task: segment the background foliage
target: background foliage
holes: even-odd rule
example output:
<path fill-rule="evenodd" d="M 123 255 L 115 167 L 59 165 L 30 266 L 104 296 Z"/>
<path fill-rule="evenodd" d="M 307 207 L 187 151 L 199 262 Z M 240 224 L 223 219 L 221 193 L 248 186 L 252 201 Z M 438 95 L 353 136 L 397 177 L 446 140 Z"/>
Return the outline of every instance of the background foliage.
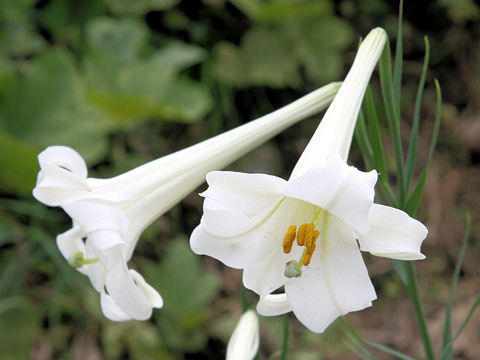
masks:
<path fill-rule="evenodd" d="M 131 262 L 162 295 L 166 304 L 149 322 L 111 323 L 100 313 L 98 296 L 84 277 L 69 266 L 57 250 L 54 236 L 70 227 L 68 218 L 59 209 L 50 209 L 34 201 L 31 194 L 38 168 L 36 156 L 47 145 L 62 144 L 76 148 L 90 165 L 90 176 L 108 177 L 241 124 L 289 102 L 327 82 L 341 79 L 352 60 L 359 37 L 375 26 L 383 26 L 393 37 L 396 25 L 397 3 L 378 0 L 353 1 L 281 0 L 205 0 L 196 2 L 175 0 L 0 0 L 0 335 L 0 353 L 12 358 L 135 359 L 223 359 L 225 344 L 240 313 L 240 273 L 222 266 L 214 260 L 192 255 L 186 239 L 201 215 L 201 200 L 194 193 L 151 226 L 143 236 Z M 440 80 L 444 95 L 443 120 L 437 155 L 433 163 L 419 216 L 431 231 L 424 248 L 428 260 L 419 265 L 427 313 L 435 346 L 441 342 L 441 310 L 447 301 L 449 280 L 464 231 L 460 213 L 468 209 L 473 215 L 472 240 L 463 268 L 453 315 L 454 324 L 462 319 L 480 288 L 478 261 L 480 250 L 478 215 L 480 208 L 480 141 L 479 101 L 480 7 L 471 0 L 406 1 L 404 20 L 405 80 L 402 100 L 404 129 L 409 127 L 423 53 L 423 35 L 428 35 L 431 43 L 431 68 L 427 82 L 420 130 L 429 138 L 435 109 L 434 76 Z M 366 257 L 379 295 L 373 308 L 348 316 L 367 338 L 392 346 L 412 355 L 422 353 L 409 302 L 392 270 L 390 261 Z M 230 167 L 236 170 L 287 175 L 318 122 L 319 117 L 299 124 Z M 334 325 L 322 336 L 310 333 L 292 319 L 291 359 L 354 358 L 340 327 Z M 477 314 L 456 343 L 455 355 L 472 360 L 479 352 L 480 319 Z M 266 358 L 281 348 L 281 319 L 262 318 L 262 358 Z M 420 138 L 418 158 L 425 159 L 429 144 Z M 361 156 L 354 151 L 350 159 L 362 169 Z M 393 157 L 387 159 L 387 166 L 395 166 Z M 256 296 L 248 296 L 253 306 Z"/>

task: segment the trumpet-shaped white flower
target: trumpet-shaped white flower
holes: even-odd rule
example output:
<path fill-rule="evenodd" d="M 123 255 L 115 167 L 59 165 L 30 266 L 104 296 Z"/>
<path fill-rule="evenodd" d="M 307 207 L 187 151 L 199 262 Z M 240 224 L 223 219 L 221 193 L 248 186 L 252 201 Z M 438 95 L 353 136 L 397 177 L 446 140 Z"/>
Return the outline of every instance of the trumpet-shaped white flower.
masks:
<path fill-rule="evenodd" d="M 373 203 L 377 173 L 373 171 L 366 173 L 346 164 L 355 124 L 367 84 L 384 46 L 387 37 L 383 29 L 376 28 L 362 42 L 351 69 L 339 91 L 293 171 L 289 181 L 263 174 L 248 174 L 215 171 L 207 175 L 208 188 L 204 193 L 204 212 L 200 224 L 192 233 L 190 243 L 194 252 L 214 257 L 231 267 L 243 269 L 243 284 L 260 295 L 257 312 L 263 315 L 276 315 L 292 311 L 301 322 L 314 332 L 323 332 L 338 316 L 370 306 L 376 295 L 358 247 L 375 255 L 404 260 L 423 259 L 420 246 L 427 233 L 425 226 L 402 211 Z M 283 287 L 286 292 L 278 294 L 271 293 Z"/>
<path fill-rule="evenodd" d="M 253 360 L 259 348 L 259 327 L 258 318 L 254 310 L 249 310 L 243 314 L 235 328 L 231 336 L 227 346 L 226 360 Z"/>
<path fill-rule="evenodd" d="M 104 315 L 113 320 L 120 321 L 132 319 L 143 320 L 149 318 L 154 307 L 159 308 L 163 306 L 163 301 L 159 293 L 146 283 L 138 272 L 128 269 L 127 263 L 131 257 L 138 239 L 145 228 L 155 219 L 160 216 L 203 182 L 208 171 L 220 169 L 291 125 L 325 108 L 338 90 L 339 84 L 333 83 L 315 91 L 287 106 L 263 117 L 198 144 L 148 163 L 111 179 L 87 178 L 87 165 L 80 155 L 69 147 L 55 146 L 47 148 L 38 157 L 41 168 L 33 194 L 36 199 L 50 206 L 61 206 L 72 218 L 73 228 L 57 236 L 57 244 L 64 257 L 83 274 L 88 275 L 93 286 L 101 295 L 101 304 Z"/>

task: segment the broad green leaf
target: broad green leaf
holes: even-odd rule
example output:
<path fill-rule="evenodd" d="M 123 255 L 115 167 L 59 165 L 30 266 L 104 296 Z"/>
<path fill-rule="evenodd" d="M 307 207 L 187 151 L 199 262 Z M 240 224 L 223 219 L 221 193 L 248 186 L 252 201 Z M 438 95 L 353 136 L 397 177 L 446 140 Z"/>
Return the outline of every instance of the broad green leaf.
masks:
<path fill-rule="evenodd" d="M 285 87 L 298 85 L 300 81 L 297 63 L 292 55 L 292 50 L 288 42 L 280 32 L 270 28 L 255 27 L 245 33 L 242 39 L 241 46 L 237 47 L 229 44 L 221 44 L 216 50 L 216 60 L 214 66 L 214 73 L 219 80 L 225 83 L 236 86 L 246 86 L 250 85 L 257 86 Z"/>
<path fill-rule="evenodd" d="M 291 56 L 291 49 L 289 45 L 278 32 L 273 29 L 256 27 L 246 33 L 242 40 L 242 55 L 247 65 L 247 75 L 252 85 L 268 85 L 276 87 L 289 86 L 294 86 L 300 82 L 297 72 L 297 66 L 294 60 Z"/>
<path fill-rule="evenodd" d="M 329 17 L 318 21 L 309 20 L 292 22 L 286 24 L 285 33 L 291 44 L 293 54 L 299 64 L 304 65 L 309 76 L 314 80 L 320 83 L 340 78 L 343 74 L 345 62 L 343 58 L 343 51 L 352 44 L 353 38 L 353 31 L 351 26 L 346 22 L 334 17 Z"/>
<path fill-rule="evenodd" d="M 59 50 L 53 50 L 35 59 L 28 64 L 21 73 L 11 72 L 0 76 L 0 128 L 15 137 L 36 147 L 42 148 L 55 144 L 67 145 L 75 148 L 88 160 L 96 160 L 104 153 L 106 146 L 105 132 L 111 128 L 111 122 L 102 114 L 86 102 L 76 74 L 73 62 L 68 54 Z"/>
<path fill-rule="evenodd" d="M 177 238 L 168 248 L 163 261 L 159 264 L 151 262 L 145 262 L 143 268 L 145 276 L 149 283 L 157 289 L 162 296 L 165 304 L 161 312 L 171 316 L 177 319 L 181 319 L 186 315 L 200 311 L 204 312 L 204 307 L 210 302 L 217 292 L 219 285 L 218 275 L 216 273 L 201 269 L 201 258 L 192 253 L 186 240 L 182 238 Z"/>
<path fill-rule="evenodd" d="M 37 155 L 41 149 L 31 145 L 6 133 L 0 133 L 0 159 L 0 191 L 3 193 L 9 193 L 26 196 L 29 196 L 35 184 L 36 174 L 38 171 Z"/>
<path fill-rule="evenodd" d="M 94 52 L 106 55 L 110 59 L 121 63 L 126 62 L 130 62 L 136 58 L 141 47 L 146 39 L 147 31 L 143 23 L 138 20 L 126 18 L 120 19 L 116 19 L 108 17 L 97 17 L 89 22 L 86 29 L 87 41 L 89 46 Z"/>
<path fill-rule="evenodd" d="M 136 1 L 128 0 L 105 0 L 106 4 L 113 13 L 117 15 L 142 15 L 150 11 L 168 10 L 178 4 L 181 0 L 134 0 Z"/>
<path fill-rule="evenodd" d="M 293 1 L 277 0 L 272 1 L 250 0 L 232 0 L 233 4 L 251 18 L 256 21 L 263 23 L 283 23 L 290 20 L 297 19 L 316 18 L 331 14 L 332 12 L 332 4 L 328 1 L 306 0 Z"/>
<path fill-rule="evenodd" d="M 92 0 L 84 0 L 80 1 L 74 0 L 51 0 L 45 6 L 40 9 L 38 17 L 41 23 L 52 35 L 55 39 L 67 42 L 74 46 L 79 47 L 83 46 L 83 32 L 86 23 L 91 19 L 102 14 L 106 8 L 102 1 Z"/>

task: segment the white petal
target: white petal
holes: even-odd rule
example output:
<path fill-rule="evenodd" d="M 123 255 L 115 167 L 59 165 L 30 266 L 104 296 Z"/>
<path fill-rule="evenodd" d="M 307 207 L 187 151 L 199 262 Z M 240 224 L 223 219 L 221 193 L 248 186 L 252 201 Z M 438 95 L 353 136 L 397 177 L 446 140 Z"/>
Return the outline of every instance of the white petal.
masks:
<path fill-rule="evenodd" d="M 274 250 L 262 261 L 244 269 L 243 276 L 243 283 L 245 287 L 257 293 L 262 298 L 284 285 L 287 278 L 283 275 L 286 267 L 286 263 L 291 260 L 298 260 L 300 257 L 304 248 L 294 245 L 290 253 L 286 254 L 283 251 L 282 242 L 279 241 Z"/>
<path fill-rule="evenodd" d="M 268 213 L 276 206 L 282 197 L 282 191 L 286 183 L 286 181 L 277 177 L 260 174 L 249 174 L 221 171 L 207 173 L 207 181 L 210 187 L 201 195 L 206 198 L 204 204 L 204 215 L 202 218 L 202 224 L 206 231 L 216 236 L 229 237 L 238 236 L 249 230 L 263 220 Z"/>
<path fill-rule="evenodd" d="M 317 239 L 317 246 L 310 265 L 302 269 L 303 273 L 301 277 L 288 279 L 285 288 L 288 300 L 297 318 L 308 328 L 312 331 L 319 333 L 323 332 L 336 318 L 349 312 L 360 310 L 371 305 L 376 296 L 374 289 L 357 245 L 352 233 L 340 220 L 330 217 L 326 237 Z"/>
<path fill-rule="evenodd" d="M 426 237 L 428 232 L 427 228 L 420 222 L 412 218 L 407 214 L 401 210 L 386 206 L 375 204 L 371 207 L 370 218 L 370 231 L 365 235 L 358 235 L 361 250 L 368 251 L 374 255 L 390 258 L 404 260 L 415 260 L 424 259 L 425 257 L 420 251 L 421 244 Z"/>
<path fill-rule="evenodd" d="M 190 245 L 193 252 L 200 255 L 207 255 L 217 259 L 226 265 L 234 268 L 241 269 L 256 263 L 263 259 L 269 251 L 269 247 L 264 244 L 264 240 L 269 241 L 265 237 L 261 230 L 253 231 L 241 236 L 230 238 L 219 237 L 211 234 L 204 230 L 201 224 L 193 230 L 190 239 Z M 268 241 L 267 245 L 272 242 Z"/>
<path fill-rule="evenodd" d="M 262 174 L 251 174 L 223 171 L 215 171 L 207 174 L 206 178 L 209 188 L 201 195 L 207 198 L 216 200 L 227 206 L 232 208 L 245 215 L 251 217 L 259 213 L 268 208 L 282 197 L 282 191 L 286 184 L 286 181 L 278 177 Z"/>
<path fill-rule="evenodd" d="M 66 260 L 70 261 L 74 255 L 78 252 L 85 253 L 85 244 L 82 238 L 84 236 L 83 233 L 78 225 L 74 225 L 71 229 L 57 236 L 56 241 L 58 247 L 60 251 Z M 84 274 L 88 274 L 84 265 L 83 267 L 76 269 L 80 272 Z"/>
<path fill-rule="evenodd" d="M 78 175 L 56 165 L 47 164 L 43 166 L 39 173 L 38 173 L 36 186 L 33 190 L 33 195 L 36 199 L 49 206 L 58 206 L 71 201 L 77 200 L 87 195 L 91 192 L 91 189 L 84 178 Z"/>
<path fill-rule="evenodd" d="M 120 251 L 116 251 L 118 260 L 114 266 L 106 272 L 105 287 L 112 299 L 125 314 L 136 320 L 147 320 L 151 315 L 153 306 L 143 291 L 138 288 L 128 270 Z"/>
<path fill-rule="evenodd" d="M 104 289 L 106 273 L 106 268 L 100 260 L 91 264 L 85 265 L 81 268 L 86 270 L 87 274 L 92 285 L 97 292 L 101 293 Z M 85 258 L 90 259 L 99 258 L 99 253 L 97 249 L 93 246 L 91 242 L 87 239 L 85 246 Z"/>
<path fill-rule="evenodd" d="M 87 167 L 84 160 L 76 151 L 71 148 L 64 146 L 50 146 L 40 153 L 38 156 L 39 163 L 41 167 L 47 164 L 52 164 L 66 169 L 71 172 L 75 173 L 81 177 L 86 178 L 88 172 Z"/>
<path fill-rule="evenodd" d="M 253 360 L 258 350 L 259 344 L 259 325 L 257 316 L 253 310 L 249 310 L 243 314 L 233 332 L 230 339 L 227 347 L 226 356 L 226 360 Z"/>
<path fill-rule="evenodd" d="M 274 210 L 268 212 L 263 216 L 258 215 L 260 220 L 256 220 L 256 224 L 245 232 L 238 236 L 221 236 L 211 233 L 207 227 L 203 225 L 206 217 L 211 217 L 207 223 L 214 223 L 217 219 L 212 212 L 205 212 L 200 225 L 194 229 L 190 239 L 190 245 L 193 251 L 198 254 L 211 256 L 221 261 L 228 266 L 235 268 L 246 268 L 263 260 L 269 255 L 276 251 L 282 244 L 284 235 L 288 229 L 289 225 L 296 224 L 299 219 L 304 217 L 306 212 L 310 211 L 314 207 L 306 202 L 286 198 Z M 232 214 L 231 218 L 222 218 L 222 221 L 235 227 L 235 222 L 239 220 Z M 219 229 L 223 224 L 218 224 Z"/>
<path fill-rule="evenodd" d="M 284 314 L 292 311 L 292 309 L 285 293 L 280 294 L 271 294 L 264 297 L 261 297 L 257 305 L 257 312 L 262 315 L 267 316 L 274 316 Z"/>
<path fill-rule="evenodd" d="M 374 68 L 383 51 L 384 45 L 388 39 L 386 31 L 380 28 L 375 28 L 363 40 L 350 70 L 333 102 L 328 109 L 293 171 L 291 179 L 302 175 L 307 171 L 327 158 L 332 154 L 338 154 L 343 160 L 347 159 L 358 113 L 360 109 L 365 91 Z"/>
<path fill-rule="evenodd" d="M 124 233 L 128 226 L 128 220 L 125 214 L 121 211 L 111 206 L 96 203 L 88 201 L 77 201 L 79 202 L 74 202 L 63 205 L 64 210 L 81 226 L 83 231 L 87 234 L 99 230 L 109 229 L 118 231 L 120 233 Z"/>
<path fill-rule="evenodd" d="M 112 298 L 103 291 L 101 293 L 101 306 L 103 314 L 109 319 L 113 321 L 125 321 L 132 320 L 132 318 L 121 310 L 115 303 Z"/>
<path fill-rule="evenodd" d="M 50 206 L 57 206 L 69 201 L 71 199 L 76 199 L 91 190 L 86 182 L 87 172 L 87 168 L 83 159 L 77 152 L 70 148 L 63 146 L 50 146 L 38 155 L 38 158 L 41 169 L 37 178 L 37 184 L 33 192 L 34 197 L 38 200 Z"/>
<path fill-rule="evenodd" d="M 131 268 L 129 271 L 132 278 L 137 286 L 143 293 L 152 305 L 153 307 L 158 308 L 162 308 L 164 303 L 162 298 L 160 294 L 151 286 L 146 282 L 143 276 L 136 271 Z"/>
<path fill-rule="evenodd" d="M 311 169 L 303 175 L 289 181 L 285 191 L 286 196 L 303 200 L 316 205 L 324 209 L 337 216 L 344 222 L 360 233 L 364 233 L 368 232 L 369 222 L 369 209 L 373 203 L 374 193 L 374 188 L 377 178 L 377 173 L 373 171 L 366 173 L 346 164 L 338 155 L 333 155 L 318 166 Z"/>

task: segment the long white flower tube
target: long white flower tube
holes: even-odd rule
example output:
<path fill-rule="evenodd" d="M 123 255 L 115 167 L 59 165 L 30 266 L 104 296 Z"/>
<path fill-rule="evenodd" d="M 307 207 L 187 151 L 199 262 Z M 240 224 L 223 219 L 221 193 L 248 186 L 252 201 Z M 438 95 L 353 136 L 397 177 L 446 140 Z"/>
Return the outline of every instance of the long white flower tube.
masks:
<path fill-rule="evenodd" d="M 220 169 L 293 124 L 322 110 L 331 102 L 340 85 L 333 82 L 272 113 L 198 144 L 148 163 L 111 179 L 87 178 L 87 167 L 81 156 L 71 148 L 60 146 L 49 147 L 39 155 L 40 170 L 33 194 L 36 199 L 50 206 L 61 206 L 72 218 L 73 228 L 57 236 L 57 244 L 64 257 L 83 274 L 88 275 L 94 288 L 101 294 L 101 306 L 106 317 L 118 321 L 133 319 L 142 320 L 149 318 L 154 307 L 160 308 L 164 305 L 160 294 L 147 284 L 141 275 L 126 265 L 130 258 L 140 235 L 148 225 L 178 202 L 203 182 L 208 171 Z"/>
<path fill-rule="evenodd" d="M 259 347 L 259 327 L 258 318 L 254 310 L 248 310 L 242 315 L 233 332 L 227 345 L 226 360 L 252 360 L 254 359 Z"/>
<path fill-rule="evenodd" d="M 361 45 L 351 69 L 323 119 L 287 181 L 277 177 L 261 174 L 248 174 L 215 171 L 207 175 L 208 189 L 201 195 L 205 197 L 204 212 L 200 224 L 191 235 L 190 243 L 194 252 L 211 256 L 234 268 L 244 269 L 243 284 L 261 296 L 256 310 L 263 315 L 276 315 L 292 311 L 303 324 L 314 332 L 323 332 L 338 316 L 370 306 L 376 295 L 359 249 L 381 256 L 405 260 L 424 259 L 419 248 L 427 233 L 425 226 L 402 211 L 373 203 L 377 172 L 373 171 L 366 173 L 346 164 L 357 117 L 368 81 L 384 47 L 387 37 L 384 29 L 376 28 L 370 32 Z M 272 294 L 284 286 L 285 293 Z"/>

